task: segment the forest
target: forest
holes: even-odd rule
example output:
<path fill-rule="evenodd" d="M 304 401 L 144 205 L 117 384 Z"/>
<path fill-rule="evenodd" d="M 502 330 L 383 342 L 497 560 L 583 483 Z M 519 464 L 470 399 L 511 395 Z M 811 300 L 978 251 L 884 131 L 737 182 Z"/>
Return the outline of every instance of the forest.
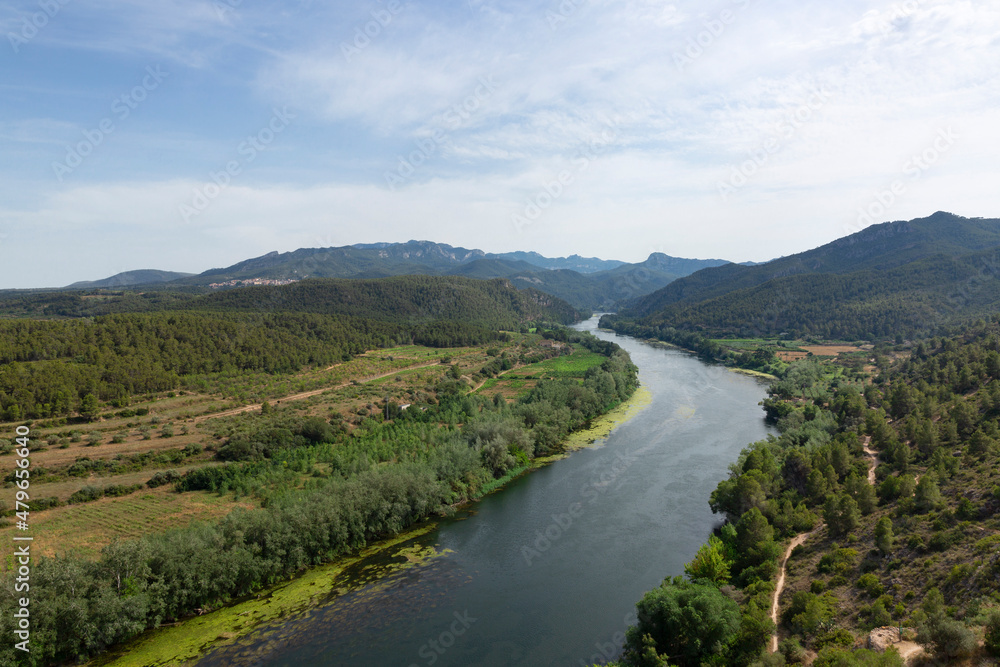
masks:
<path fill-rule="evenodd" d="M 760 666 L 810 663 L 824 667 L 861 665 L 902 666 L 905 662 L 894 647 L 881 654 L 864 648 L 867 632 L 882 626 L 902 626 L 904 636 L 933 664 L 948 664 L 1000 654 L 1000 317 L 970 325 L 954 336 L 925 339 L 882 356 L 871 378 L 862 382 L 835 362 L 795 361 L 770 388 L 765 408 L 781 435 L 749 445 L 711 496 L 710 506 L 726 520 L 685 568 L 685 576 L 669 578 L 638 601 L 638 623 L 629 630 L 621 665 L 642 667 L 715 664 Z M 798 536 L 803 542 L 791 551 L 776 626 L 768 616 L 787 539 Z M 781 640 L 776 653 L 766 649 L 774 631 Z"/>
<path fill-rule="evenodd" d="M 126 407 L 134 395 L 183 388 L 194 388 L 204 375 L 228 373 L 291 373 L 309 367 L 333 364 L 369 350 L 404 344 L 452 347 L 480 344 L 504 337 L 500 330 L 517 331 L 537 322 L 564 323 L 577 320 L 581 314 L 549 295 L 515 289 L 507 282 L 419 276 L 407 276 L 381 280 L 359 281 L 312 280 L 281 287 L 249 287 L 190 299 L 170 300 L 137 298 L 133 293 L 98 301 L 104 310 L 131 309 L 138 300 L 153 312 L 125 312 L 70 319 L 0 319 L 0 418 L 9 421 L 77 416 L 87 421 L 95 418 L 99 404 Z"/>
<path fill-rule="evenodd" d="M 529 287 L 518 289 L 508 280 L 500 278 L 488 280 L 451 276 L 404 275 L 377 279 L 308 279 L 281 286 L 254 286 L 215 290 L 203 287 L 145 286 L 139 288 L 17 292 L 0 293 L 0 314 L 9 317 L 53 318 L 85 318 L 105 315 L 170 311 L 256 312 L 261 313 L 290 312 L 324 314 L 409 324 L 451 320 L 497 329 L 511 329 L 531 320 L 567 324 L 579 320 L 585 314 L 558 298 Z"/>

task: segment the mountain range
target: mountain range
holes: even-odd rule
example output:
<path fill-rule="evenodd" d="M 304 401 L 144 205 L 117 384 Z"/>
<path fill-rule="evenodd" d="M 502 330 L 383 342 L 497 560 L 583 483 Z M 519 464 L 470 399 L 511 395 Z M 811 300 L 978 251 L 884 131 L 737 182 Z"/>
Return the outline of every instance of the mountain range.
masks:
<path fill-rule="evenodd" d="M 326 248 L 306 248 L 284 253 L 273 252 L 223 268 L 215 268 L 196 275 L 147 270 L 126 272 L 101 280 L 73 284 L 66 289 L 92 289 L 143 286 L 177 287 L 240 286 L 245 281 L 261 280 L 284 281 L 311 278 L 344 278 L 365 279 L 407 275 L 450 275 L 482 279 L 505 278 L 519 288 L 533 288 L 560 298 L 576 307 L 586 309 L 611 309 L 620 301 L 649 293 L 677 279 L 704 268 L 726 265 L 728 261 L 716 259 L 700 260 L 673 257 L 653 252 L 645 262 L 630 263 L 577 256 L 548 258 L 534 252 L 489 253 L 427 241 L 410 241 L 405 243 L 378 243 Z"/>
<path fill-rule="evenodd" d="M 724 335 L 751 336 L 789 334 L 845 339 L 870 338 L 935 331 L 968 318 L 990 315 L 1000 309 L 1000 220 L 962 217 L 941 211 L 926 218 L 877 224 L 817 248 L 755 266 L 727 265 L 699 270 L 649 294 L 627 301 L 616 319 L 651 328 L 665 327 Z"/>

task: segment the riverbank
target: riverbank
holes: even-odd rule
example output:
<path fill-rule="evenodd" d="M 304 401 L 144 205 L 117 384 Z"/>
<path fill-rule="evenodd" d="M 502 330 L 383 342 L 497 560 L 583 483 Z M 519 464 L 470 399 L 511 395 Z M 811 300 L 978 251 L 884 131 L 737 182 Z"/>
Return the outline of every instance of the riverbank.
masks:
<path fill-rule="evenodd" d="M 604 441 L 614 429 L 635 417 L 650 405 L 652 401 L 652 392 L 644 386 L 640 385 L 629 399 L 597 419 L 591 421 L 590 428 L 580 430 L 570 434 L 563 445 L 565 453 L 557 456 L 562 459 L 571 452 L 591 447 Z M 559 458 L 548 457 L 554 460 Z"/>
<path fill-rule="evenodd" d="M 777 381 L 779 378 L 771 374 L 765 373 L 758 371 L 747 369 L 731 367 L 730 370 L 737 373 L 770 381 Z"/>
<path fill-rule="evenodd" d="M 189 664 L 211 650 L 232 644 L 275 621 L 301 614 L 332 594 L 341 595 L 348 590 L 335 587 L 335 582 L 351 566 L 437 529 L 436 522 L 425 520 L 419 527 L 408 530 L 392 538 L 380 541 L 353 555 L 310 569 L 300 576 L 263 592 L 255 598 L 236 602 L 201 616 L 191 618 L 145 633 L 135 640 L 88 663 L 89 667 L 168 667 Z M 629 399 L 591 423 L 591 427 L 572 433 L 564 443 L 565 453 L 535 459 L 531 466 L 510 477 L 515 478 L 526 472 L 565 458 L 575 451 L 593 446 L 607 438 L 615 428 L 642 412 L 651 403 L 652 393 L 641 385 Z M 440 554 L 431 548 L 414 549 L 405 549 L 398 553 L 407 560 L 385 570 L 384 576 L 424 563 Z M 511 479 L 503 479 L 489 493 L 498 491 Z"/>
<path fill-rule="evenodd" d="M 87 663 L 91 667 L 164 667 L 188 664 L 211 649 L 231 644 L 267 624 L 308 610 L 324 598 L 347 591 L 334 585 L 346 569 L 357 563 L 436 529 L 436 523 L 427 522 L 389 539 L 379 541 L 356 554 L 308 570 L 300 576 L 262 592 L 254 598 L 236 602 L 220 609 L 147 632 L 133 640 Z M 400 551 L 407 561 L 388 568 L 385 575 L 426 562 L 440 554 L 431 548 Z"/>

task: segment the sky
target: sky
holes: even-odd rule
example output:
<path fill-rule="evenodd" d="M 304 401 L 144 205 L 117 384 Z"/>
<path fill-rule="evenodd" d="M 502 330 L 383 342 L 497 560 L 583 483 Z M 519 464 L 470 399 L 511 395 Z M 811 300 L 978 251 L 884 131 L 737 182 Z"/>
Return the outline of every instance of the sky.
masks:
<path fill-rule="evenodd" d="M 1000 217 L 1000 2 L 928 1 L 731 0 L 662 2 L 655 0 L 509 0 L 329 2 L 313 0 L 0 0 L 0 289 L 56 286 L 147 268 L 197 273 L 277 250 L 422 239 L 493 252 L 532 250 L 550 256 L 580 255 L 639 262 L 655 251 L 681 257 L 758 261 L 806 250 L 880 222 L 925 217 L 940 209 L 968 217 Z"/>

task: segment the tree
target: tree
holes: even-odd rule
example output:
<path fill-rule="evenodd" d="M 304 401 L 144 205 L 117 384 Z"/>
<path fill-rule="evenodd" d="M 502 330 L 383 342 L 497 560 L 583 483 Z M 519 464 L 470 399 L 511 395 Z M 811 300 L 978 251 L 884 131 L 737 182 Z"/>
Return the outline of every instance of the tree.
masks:
<path fill-rule="evenodd" d="M 856 529 L 860 521 L 860 514 L 857 503 L 849 496 L 844 494 L 839 496 L 830 496 L 827 500 L 824 507 L 824 517 L 832 536 L 842 536 Z"/>
<path fill-rule="evenodd" d="M 88 421 L 94 421 L 98 415 L 100 408 L 97 397 L 92 393 L 87 393 L 81 400 L 79 411 L 81 417 Z"/>
<path fill-rule="evenodd" d="M 993 654 L 1000 657 L 1000 609 L 994 608 L 988 614 L 985 626 L 985 648 Z"/>
<path fill-rule="evenodd" d="M 894 539 L 894 535 L 892 527 L 892 521 L 887 517 L 881 517 L 878 522 L 875 529 L 875 538 L 876 546 L 883 555 L 888 555 L 892 550 Z"/>
<path fill-rule="evenodd" d="M 927 472 L 920 480 L 916 487 L 915 496 L 916 507 L 922 514 L 938 508 L 943 504 L 943 498 L 940 489 L 933 474 Z"/>
<path fill-rule="evenodd" d="M 943 596 L 937 587 L 933 587 L 927 592 L 921 605 L 921 609 L 915 616 L 918 628 L 917 641 L 930 647 L 933 654 L 948 659 L 964 656 L 976 648 L 975 635 L 961 622 L 948 617 Z"/>
<path fill-rule="evenodd" d="M 735 529 L 735 564 L 742 580 L 747 583 L 755 578 L 766 579 L 770 578 L 777 567 L 777 562 L 780 557 L 780 547 L 774 540 L 774 530 L 764 515 L 756 508 L 752 508 L 743 515 L 737 523 Z"/>
<path fill-rule="evenodd" d="M 711 584 L 685 581 L 678 576 L 645 594 L 637 605 L 638 623 L 627 631 L 626 654 L 632 661 L 647 653 L 650 645 L 643 639 L 648 635 L 652 640 L 655 654 L 680 665 L 700 666 L 704 660 L 722 655 L 729 641 L 740 628 L 740 611 L 736 602 L 727 597 Z"/>
<path fill-rule="evenodd" d="M 692 581 L 705 580 L 718 585 L 728 583 L 730 576 L 730 563 L 726 556 L 724 543 L 713 534 L 707 543 L 701 547 L 693 560 L 685 566 L 685 572 Z"/>

